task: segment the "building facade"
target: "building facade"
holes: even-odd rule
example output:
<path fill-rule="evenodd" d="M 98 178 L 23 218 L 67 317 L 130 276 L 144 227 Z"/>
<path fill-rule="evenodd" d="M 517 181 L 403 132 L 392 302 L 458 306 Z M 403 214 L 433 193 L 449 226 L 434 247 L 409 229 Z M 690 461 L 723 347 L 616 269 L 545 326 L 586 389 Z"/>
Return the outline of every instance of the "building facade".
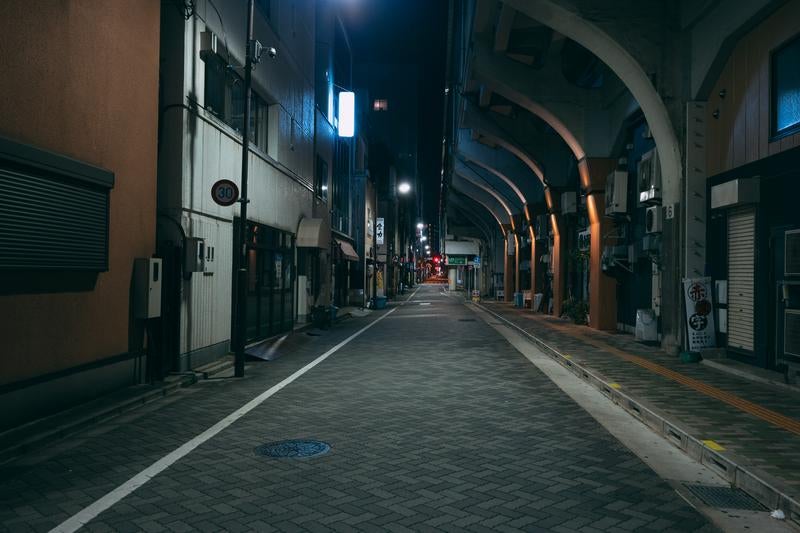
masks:
<path fill-rule="evenodd" d="M 133 296 L 139 288 L 134 279 L 135 258 L 150 258 L 156 251 L 155 213 L 158 106 L 159 1 L 140 1 L 134 11 L 126 4 L 109 4 L 101 10 L 85 2 L 12 1 L 4 3 L 0 27 L 0 57 L 9 74 L 0 78 L 0 179 L 3 183 L 0 252 L 2 287 L 0 294 L 0 330 L 5 341 L 0 369 L 0 429 L 134 383 L 144 378 L 148 322 L 135 314 Z"/>
<path fill-rule="evenodd" d="M 249 170 L 248 215 L 246 226 L 240 222 L 238 206 L 219 206 L 212 200 L 211 186 L 220 179 L 228 179 L 239 185 L 241 176 L 246 13 L 246 3 L 198 1 L 186 13 L 168 2 L 162 5 L 161 84 L 158 207 L 158 251 L 164 258 L 165 278 L 172 280 L 163 320 L 163 356 L 179 358 L 165 365 L 181 371 L 207 363 L 230 351 L 235 260 L 234 243 L 238 231 L 246 231 L 248 270 L 247 343 L 292 330 L 298 319 L 304 320 L 310 304 L 329 299 L 327 228 L 330 224 L 324 202 L 315 200 L 314 181 L 315 128 L 314 69 L 315 2 L 257 1 L 253 18 L 254 36 L 265 47 L 275 47 L 278 56 L 263 54 L 252 73 Z"/>

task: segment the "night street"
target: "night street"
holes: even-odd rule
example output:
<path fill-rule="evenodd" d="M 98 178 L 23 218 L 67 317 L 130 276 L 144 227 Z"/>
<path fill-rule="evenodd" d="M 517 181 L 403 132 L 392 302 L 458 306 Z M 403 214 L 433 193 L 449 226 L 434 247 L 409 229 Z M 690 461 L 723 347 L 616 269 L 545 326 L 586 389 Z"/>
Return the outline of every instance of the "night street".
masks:
<path fill-rule="evenodd" d="M 335 353 L 122 499 L 114 502 L 88 523 L 88 531 L 294 531 L 351 530 L 428 531 L 714 530 L 678 494 L 503 339 L 485 320 L 435 285 L 426 285 L 388 312 L 350 321 L 319 337 L 303 336 L 284 348 L 288 354 L 273 362 L 249 364 L 245 381 L 230 378 L 194 386 L 161 402 L 92 429 L 27 458 L 1 467 L 0 500 L 11 503 L 0 516 L 4 529 L 46 531 L 110 494 L 146 467 L 164 457 L 260 393 L 369 324 L 374 325 L 339 348 Z M 296 438 L 322 440 L 332 447 L 327 454 L 310 458 L 266 458 L 253 452 L 262 443 Z"/>
<path fill-rule="evenodd" d="M 800 209 L 800 0 L 1 0 L 0 18 L 0 503 L 0 532 L 97 531 L 475 531 L 800 533 Z"/>

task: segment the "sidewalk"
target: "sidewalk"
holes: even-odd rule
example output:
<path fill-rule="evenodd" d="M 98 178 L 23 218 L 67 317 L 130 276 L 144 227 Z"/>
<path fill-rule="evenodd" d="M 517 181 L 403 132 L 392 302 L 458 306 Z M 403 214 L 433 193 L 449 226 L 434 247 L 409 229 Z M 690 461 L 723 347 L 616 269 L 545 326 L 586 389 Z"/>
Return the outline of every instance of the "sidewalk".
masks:
<path fill-rule="evenodd" d="M 532 336 L 542 348 L 584 378 L 595 383 L 622 405 L 652 427 L 655 423 L 642 413 L 635 402 L 664 420 L 663 434 L 688 453 L 694 452 L 734 483 L 772 506 L 794 506 L 796 521 L 800 494 L 800 392 L 751 381 L 705 365 L 685 363 L 659 349 L 636 342 L 631 335 L 600 332 L 554 317 L 513 308 L 509 304 L 486 302 L 481 306 Z M 690 450 L 695 443 L 700 450 Z"/>

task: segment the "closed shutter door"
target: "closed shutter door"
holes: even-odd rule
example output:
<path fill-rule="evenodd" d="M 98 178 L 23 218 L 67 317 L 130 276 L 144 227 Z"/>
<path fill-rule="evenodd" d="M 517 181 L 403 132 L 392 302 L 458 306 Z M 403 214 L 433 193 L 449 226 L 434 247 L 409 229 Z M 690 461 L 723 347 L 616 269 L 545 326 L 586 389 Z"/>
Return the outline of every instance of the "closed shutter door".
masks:
<path fill-rule="evenodd" d="M 729 270 L 728 291 L 728 346 L 749 351 L 754 351 L 754 289 L 755 243 L 755 210 L 751 208 L 742 208 L 730 212 L 728 219 L 728 266 Z"/>

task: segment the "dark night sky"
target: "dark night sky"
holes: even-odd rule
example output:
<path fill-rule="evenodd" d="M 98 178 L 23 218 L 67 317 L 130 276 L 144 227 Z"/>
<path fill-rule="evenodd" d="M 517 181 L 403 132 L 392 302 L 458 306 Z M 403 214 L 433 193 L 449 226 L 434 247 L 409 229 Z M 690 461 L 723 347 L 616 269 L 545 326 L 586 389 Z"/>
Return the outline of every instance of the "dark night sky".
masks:
<path fill-rule="evenodd" d="M 443 95 L 445 79 L 448 0 L 338 0 L 343 2 L 344 21 L 347 26 L 356 63 L 411 63 L 417 65 L 419 74 L 418 100 L 419 104 L 418 158 L 420 177 L 423 184 L 424 211 L 423 216 L 426 221 L 435 221 L 438 215 L 441 145 L 443 118 Z"/>

